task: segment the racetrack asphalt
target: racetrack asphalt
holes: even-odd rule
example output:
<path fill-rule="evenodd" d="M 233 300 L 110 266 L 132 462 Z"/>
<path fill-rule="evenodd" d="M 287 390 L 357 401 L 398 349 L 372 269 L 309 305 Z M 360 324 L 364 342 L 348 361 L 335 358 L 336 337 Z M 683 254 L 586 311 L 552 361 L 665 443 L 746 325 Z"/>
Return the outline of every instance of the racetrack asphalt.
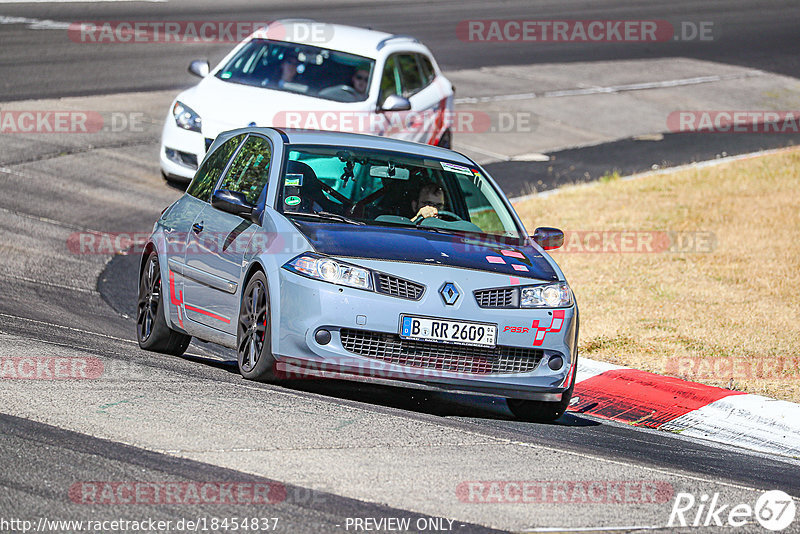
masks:
<path fill-rule="evenodd" d="M 461 482 L 480 480 L 575 482 L 598 480 L 656 481 L 697 496 L 718 492 L 727 503 L 754 502 L 761 490 L 780 489 L 800 499 L 799 460 L 777 458 L 570 413 L 551 426 L 516 422 L 499 399 L 421 392 L 400 388 L 340 382 L 303 381 L 285 387 L 245 382 L 235 372 L 231 352 L 195 341 L 183 359 L 142 352 L 135 344 L 132 316 L 136 255 L 109 255 L 74 252 L 68 240 L 82 232 L 147 232 L 161 210 L 181 193 L 163 183 L 157 171 L 159 123 L 148 122 L 142 132 L 103 133 L 100 138 L 25 135 L 0 137 L 0 227 L 5 237 L 0 247 L 0 356 L 95 358 L 103 363 L 105 374 L 97 380 L 59 381 L 6 380 L 0 394 L 0 515 L 28 518 L 85 519 L 140 517 L 176 518 L 252 512 L 251 508 L 203 506 L 90 506 L 73 503 L 67 492 L 75 483 L 90 481 L 273 481 L 325 495 L 324 503 L 279 503 L 266 511 L 281 518 L 282 531 L 343 531 L 347 517 L 442 516 L 457 520 L 465 532 L 485 529 L 665 527 L 672 503 L 588 503 L 471 504 L 457 499 L 456 489 Z M 691 55 L 794 75 L 797 66 L 796 5 L 774 2 L 730 2 L 724 10 L 696 0 L 661 8 L 608 1 L 583 8 L 586 17 L 713 19 L 725 23 L 722 43 L 676 43 L 667 49 L 603 47 L 589 51 L 564 44 L 541 51 L 501 45 L 471 54 L 441 31 L 442 20 L 532 16 L 527 2 L 488 6 L 478 3 L 377 4 L 346 1 L 319 9 L 299 4 L 274 9 L 219 7 L 211 2 L 155 4 L 0 4 L 0 14 L 59 20 L 202 18 L 298 14 L 416 33 L 429 42 L 446 68 L 475 68 L 484 64 L 579 61 L 660 54 Z M 106 48 L 60 47 L 65 35 L 9 23 L 3 26 L 4 95 L 0 100 L 107 92 L 112 100 L 139 102 L 136 95 L 113 96 L 121 91 L 180 87 L 192 82 L 182 69 L 196 55 L 218 55 L 230 46 L 177 47 L 172 55 L 150 45 Z M 537 173 L 545 188 L 618 169 L 624 174 L 667 162 L 678 163 L 797 142 L 796 137 L 667 135 L 659 142 L 624 140 L 602 146 L 554 151 L 549 173 L 543 165 L 511 161 L 489 164 L 510 195 L 526 186 L 513 176 Z M 578 7 L 552 1 L 537 8 L 536 17 L 565 17 Z M 164 115 L 163 103 L 141 99 L 147 117 Z"/>

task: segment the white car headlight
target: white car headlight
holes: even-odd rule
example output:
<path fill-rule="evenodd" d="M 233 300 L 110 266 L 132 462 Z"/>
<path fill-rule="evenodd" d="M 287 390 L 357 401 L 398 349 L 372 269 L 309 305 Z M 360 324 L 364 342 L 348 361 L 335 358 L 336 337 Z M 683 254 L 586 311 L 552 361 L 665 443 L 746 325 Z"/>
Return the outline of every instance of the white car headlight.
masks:
<path fill-rule="evenodd" d="M 520 308 L 552 308 L 569 307 L 573 304 L 572 293 L 567 283 L 558 283 L 554 284 L 526 287 L 521 288 L 520 301 Z"/>
<path fill-rule="evenodd" d="M 373 290 L 372 276 L 369 270 L 326 257 L 320 257 L 308 254 L 303 254 L 286 263 L 283 267 L 294 272 L 316 279 L 336 284 L 368 290 Z"/>
<path fill-rule="evenodd" d="M 176 124 L 181 128 L 192 131 L 201 132 L 201 127 L 202 121 L 199 115 L 193 110 L 179 101 L 176 101 L 172 111 Z"/>

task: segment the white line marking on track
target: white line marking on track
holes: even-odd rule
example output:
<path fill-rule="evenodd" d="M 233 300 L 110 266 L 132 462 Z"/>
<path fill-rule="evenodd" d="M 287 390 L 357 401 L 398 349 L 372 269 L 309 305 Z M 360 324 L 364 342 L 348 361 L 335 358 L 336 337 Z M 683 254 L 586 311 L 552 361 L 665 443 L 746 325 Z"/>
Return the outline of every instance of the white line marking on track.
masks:
<path fill-rule="evenodd" d="M 96 3 L 119 2 L 125 2 L 132 3 L 136 2 L 153 3 L 165 3 L 170 0 L 0 0 L 0 5 L 5 4 L 30 3 Z"/>
<path fill-rule="evenodd" d="M 14 275 L 4 275 L 3 279 L 13 279 L 45 286 L 75 291 L 90 294 L 100 294 L 97 290 L 78 287 L 44 281 L 22 276 Z"/>
<path fill-rule="evenodd" d="M 69 229 L 89 233 L 95 233 L 101 235 L 107 234 L 103 232 L 56 220 L 45 217 L 30 214 L 6 208 L 0 207 L 0 212 L 2 212 L 21 217 Z"/>
<path fill-rule="evenodd" d="M 25 317 L 17 316 L 0 312 L 0 317 L 10 319 L 14 319 L 26 322 L 59 328 L 75 332 L 80 333 L 102 337 L 104 338 L 131 344 L 139 344 L 135 341 L 130 339 L 126 339 L 97 332 L 87 330 L 58 324 L 29 318 Z"/>
<path fill-rule="evenodd" d="M 612 94 L 633 91 L 694 85 L 749 78 L 763 75 L 763 71 L 751 70 L 746 72 L 734 74 L 706 76 L 650 82 L 645 82 L 607 86 L 603 87 L 575 88 L 543 92 L 539 94 L 533 92 L 516 94 L 498 95 L 479 97 L 464 97 L 455 99 L 455 104 L 480 103 L 498 102 L 539 98 L 556 98 L 572 96 L 582 96 L 596 94 Z"/>
<path fill-rule="evenodd" d="M 650 526 L 621 526 L 599 527 L 536 527 L 522 530 L 522 532 L 539 532 L 543 533 L 550 532 L 629 532 L 640 530 L 659 530 L 669 528 L 665 526 L 654 525 Z"/>

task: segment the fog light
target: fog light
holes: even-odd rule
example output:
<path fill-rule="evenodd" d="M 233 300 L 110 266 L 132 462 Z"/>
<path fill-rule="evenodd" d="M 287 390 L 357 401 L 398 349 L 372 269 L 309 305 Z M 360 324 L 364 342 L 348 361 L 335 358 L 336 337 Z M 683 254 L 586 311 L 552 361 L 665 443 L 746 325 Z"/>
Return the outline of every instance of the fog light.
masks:
<path fill-rule="evenodd" d="M 563 364 L 563 360 L 561 356 L 556 355 L 549 358 L 548 365 L 552 371 L 556 371 L 562 368 Z"/>
<path fill-rule="evenodd" d="M 331 340 L 331 334 L 328 330 L 322 329 L 318 329 L 315 334 L 315 341 L 320 345 L 327 345 Z"/>

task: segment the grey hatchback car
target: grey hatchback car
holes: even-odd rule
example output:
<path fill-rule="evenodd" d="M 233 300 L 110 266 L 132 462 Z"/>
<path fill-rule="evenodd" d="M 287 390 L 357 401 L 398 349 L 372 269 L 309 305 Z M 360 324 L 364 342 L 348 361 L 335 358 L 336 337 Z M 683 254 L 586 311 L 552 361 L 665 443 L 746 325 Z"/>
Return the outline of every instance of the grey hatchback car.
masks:
<path fill-rule="evenodd" d="M 559 417 L 569 404 L 577 366 L 578 309 L 564 275 L 546 250 L 563 244 L 563 232 L 543 226 L 529 237 L 511 205 L 490 176 L 471 159 L 448 149 L 366 135 L 267 128 L 246 128 L 223 133 L 214 142 L 184 195 L 162 212 L 145 247 L 140 266 L 137 337 L 142 349 L 178 355 L 185 351 L 192 337 L 236 349 L 240 373 L 247 379 L 267 381 L 313 377 L 340 378 L 505 397 L 512 412 L 521 420 L 546 421 Z"/>

